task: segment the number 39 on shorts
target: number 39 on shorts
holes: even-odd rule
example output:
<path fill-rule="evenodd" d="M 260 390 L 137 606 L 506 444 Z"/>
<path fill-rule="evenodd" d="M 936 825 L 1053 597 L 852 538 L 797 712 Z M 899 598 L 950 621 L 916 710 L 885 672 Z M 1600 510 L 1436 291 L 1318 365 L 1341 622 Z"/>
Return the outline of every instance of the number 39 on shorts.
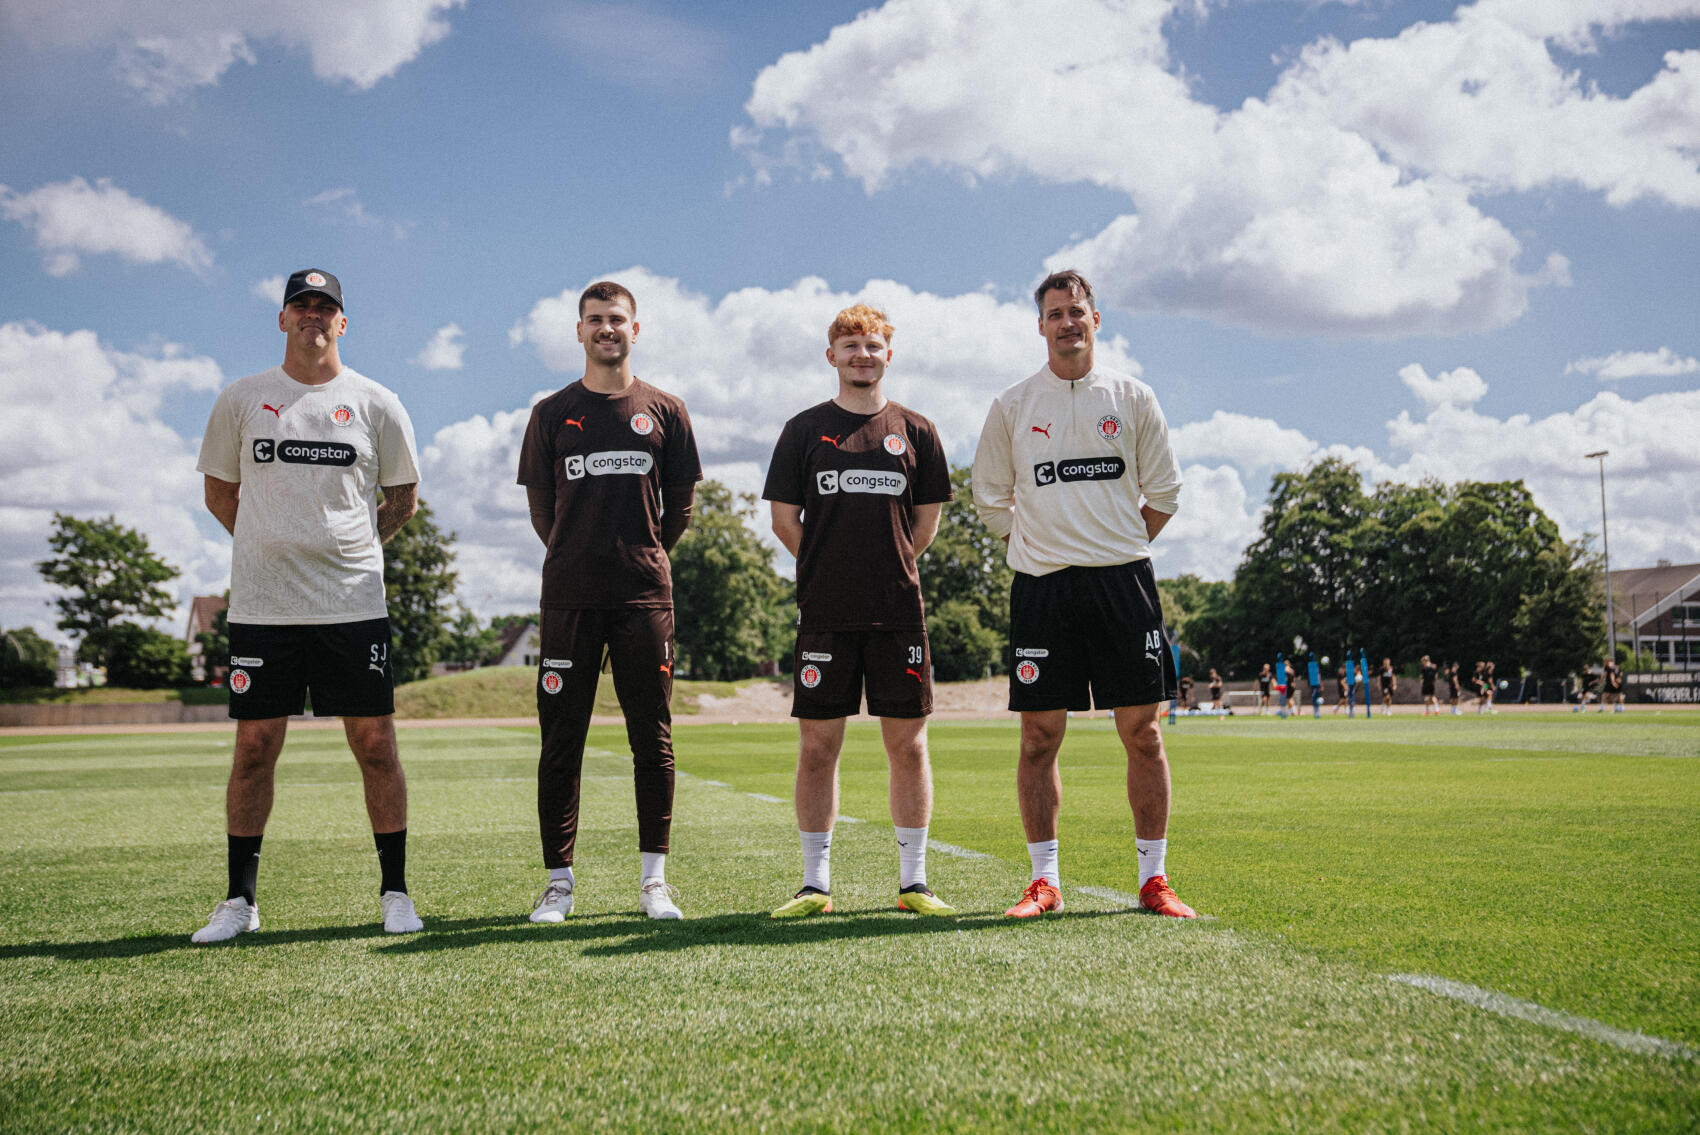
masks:
<path fill-rule="evenodd" d="M 913 645 L 908 647 L 908 663 L 919 665 L 923 660 L 923 648 L 919 645 Z"/>

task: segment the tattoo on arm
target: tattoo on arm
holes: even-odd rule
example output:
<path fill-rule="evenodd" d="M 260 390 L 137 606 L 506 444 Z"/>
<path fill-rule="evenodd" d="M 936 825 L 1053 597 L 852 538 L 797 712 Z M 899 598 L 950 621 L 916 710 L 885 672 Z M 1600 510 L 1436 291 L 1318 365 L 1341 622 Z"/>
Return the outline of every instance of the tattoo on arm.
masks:
<path fill-rule="evenodd" d="M 381 543 L 387 543 L 406 523 L 414 514 L 417 508 L 417 483 L 383 487 L 383 496 L 378 509 L 378 533 Z"/>

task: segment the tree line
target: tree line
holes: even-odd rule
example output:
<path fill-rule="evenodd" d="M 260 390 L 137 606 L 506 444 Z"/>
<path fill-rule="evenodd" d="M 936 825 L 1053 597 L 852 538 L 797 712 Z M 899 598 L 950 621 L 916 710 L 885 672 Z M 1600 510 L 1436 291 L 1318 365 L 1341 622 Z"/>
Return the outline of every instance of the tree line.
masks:
<path fill-rule="evenodd" d="M 1343 460 L 1326 459 L 1303 471 L 1275 475 L 1259 532 L 1229 581 L 1207 581 L 1187 575 L 1160 581 L 1165 614 L 1183 650 L 1183 668 L 1200 676 L 1212 665 L 1231 676 L 1249 675 L 1298 636 L 1319 652 L 1340 656 L 1348 646 L 1409 663 L 1425 652 L 1438 660 L 1491 659 L 1508 668 L 1558 676 L 1598 656 L 1603 633 L 1597 561 L 1580 541 L 1567 543 L 1521 482 L 1385 483 L 1366 493 L 1359 472 Z M 762 502 L 711 480 L 699 486 L 692 523 L 672 552 L 679 675 L 718 680 L 745 678 L 775 663 L 788 671 L 795 621 L 794 584 L 777 573 L 775 548 L 756 533 L 767 524 Z M 172 609 L 165 585 L 179 573 L 152 552 L 142 534 L 108 519 L 86 520 L 57 513 L 41 575 L 64 592 L 55 600 L 60 628 L 78 637 L 78 659 L 106 667 L 110 684 L 145 687 L 187 685 L 191 661 L 182 640 L 141 624 Z M 936 680 L 958 681 L 1007 672 L 1009 569 L 1003 543 L 980 522 L 972 506 L 968 467 L 955 467 L 937 537 L 918 562 Z M 455 533 L 442 531 L 423 500 L 417 512 L 385 548 L 385 582 L 397 683 L 425 678 L 439 660 L 479 666 L 496 660 L 501 630 L 535 615 L 508 615 L 484 623 L 456 597 Z M 28 628 L 5 633 L 0 658 L 0 685 L 32 685 L 53 648 Z M 202 639 L 206 659 L 229 655 L 222 618 Z"/>

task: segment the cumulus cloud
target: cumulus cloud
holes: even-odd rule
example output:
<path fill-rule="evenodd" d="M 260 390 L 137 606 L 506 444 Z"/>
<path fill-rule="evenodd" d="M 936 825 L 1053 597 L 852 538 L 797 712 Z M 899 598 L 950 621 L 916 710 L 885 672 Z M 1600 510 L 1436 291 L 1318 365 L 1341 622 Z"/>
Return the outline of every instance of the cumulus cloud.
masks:
<path fill-rule="evenodd" d="M 871 193 L 913 168 L 1093 184 L 1126 193 L 1134 210 L 1057 253 L 1047 264 L 1075 263 L 1101 280 L 1106 301 L 1133 309 L 1185 312 L 1258 328 L 1390 336 L 1487 330 L 1519 319 L 1534 287 L 1568 283 L 1567 262 L 1556 254 L 1532 270 L 1520 266 L 1521 243 L 1475 201 L 1484 192 L 1579 184 L 1618 204 L 1649 197 L 1682 206 L 1699 205 L 1700 52 L 1671 52 L 1660 72 L 1626 99 L 1603 95 L 1554 63 L 1548 43 L 1573 43 L 1626 22 L 1693 14 L 1694 0 L 1630 0 L 1588 5 L 1521 0 L 1460 9 L 1448 23 L 1414 25 L 1396 38 L 1310 44 L 1265 97 L 1223 112 L 1195 100 L 1168 54 L 1162 25 L 1175 6 L 1167 0 L 963 0 L 946 6 L 922 0 L 891 0 L 839 27 L 810 49 L 785 55 L 758 74 L 732 142 L 752 159 L 758 183 L 787 167 L 814 171 L 824 152 Z"/>
<path fill-rule="evenodd" d="M 427 370 L 459 370 L 463 368 L 465 347 L 463 330 L 454 322 L 437 329 L 429 342 L 412 361 Z"/>
<path fill-rule="evenodd" d="M 1608 356 L 1580 358 L 1567 365 L 1566 373 L 1594 374 L 1602 382 L 1645 377 L 1669 377 L 1700 373 L 1700 358 L 1679 356 L 1668 347 L 1662 347 L 1655 351 L 1617 351 Z"/>
<path fill-rule="evenodd" d="M 871 280 L 855 291 L 834 291 L 820 278 L 806 277 L 784 289 L 744 288 L 715 299 L 686 289 L 680 282 L 636 267 L 605 275 L 630 287 L 637 299 L 640 333 L 632 358 L 639 377 L 682 395 L 689 405 L 705 463 L 758 462 L 764 467 L 782 423 L 796 412 L 834 395 L 836 378 L 824 358 L 826 330 L 838 310 L 862 300 L 884 308 L 895 325 L 893 362 L 885 380 L 889 397 L 922 409 L 938 425 L 947 448 L 959 461 L 969 457 L 993 395 L 1044 365 L 1044 349 L 1030 301 L 1005 302 L 984 291 L 943 297 L 888 280 Z M 549 368 L 575 376 L 582 371 L 583 351 L 576 338 L 578 286 L 541 300 L 509 331 L 511 345 L 529 345 Z M 1141 372 L 1124 339 L 1108 335 L 1098 341 L 1099 363 L 1134 375 Z"/>
<path fill-rule="evenodd" d="M 329 209 L 357 226 L 386 229 L 398 240 L 403 239 L 411 228 L 411 224 L 374 214 L 367 210 L 354 187 L 338 187 L 321 192 L 303 202 L 304 206 L 312 208 L 320 207 Z"/>
<path fill-rule="evenodd" d="M 0 8 L 0 19 L 19 40 L 34 47 L 55 46 L 112 51 L 120 78 L 152 103 L 165 103 L 194 88 L 215 84 L 233 64 L 256 62 L 254 42 L 272 42 L 307 53 L 313 73 L 320 79 L 368 90 L 450 33 L 446 13 L 466 0 L 303 0 L 287 6 L 219 0 L 176 0 L 169 4 L 141 4 L 120 0 L 11 0 Z"/>
<path fill-rule="evenodd" d="M 281 309 L 283 293 L 287 283 L 287 276 L 282 273 L 257 280 L 250 289 L 252 295 L 275 308 Z"/>
<path fill-rule="evenodd" d="M 224 380 L 216 362 L 168 343 L 146 354 L 119 351 L 101 343 L 91 331 L 59 332 L 29 322 L 0 324 L 0 399 L 9 409 L 0 418 L 0 587 L 0 623 L 9 627 L 29 622 L 53 637 L 50 589 L 33 568 L 45 555 L 54 511 L 86 517 L 111 515 L 146 534 L 154 550 L 183 572 L 177 598 L 220 591 L 228 582 L 228 541 L 203 537 L 194 520 L 201 510 L 202 478 L 195 470 L 196 447 L 158 420 L 160 404 L 168 396 L 189 393 L 211 397 Z"/>
<path fill-rule="evenodd" d="M 100 179 L 92 185 L 79 175 L 63 182 L 49 183 L 24 194 L 0 184 L 0 215 L 31 230 L 48 274 L 62 277 L 78 270 L 83 255 L 116 255 L 133 264 L 173 263 L 199 274 L 212 265 L 212 254 L 189 224 L 113 185 L 109 179 Z"/>
<path fill-rule="evenodd" d="M 1431 378 L 1419 364 L 1411 364 L 1399 369 L 1399 378 L 1429 411 L 1445 406 L 1468 407 L 1479 401 L 1487 392 L 1487 384 L 1477 372 L 1467 367 L 1456 368 Z"/>

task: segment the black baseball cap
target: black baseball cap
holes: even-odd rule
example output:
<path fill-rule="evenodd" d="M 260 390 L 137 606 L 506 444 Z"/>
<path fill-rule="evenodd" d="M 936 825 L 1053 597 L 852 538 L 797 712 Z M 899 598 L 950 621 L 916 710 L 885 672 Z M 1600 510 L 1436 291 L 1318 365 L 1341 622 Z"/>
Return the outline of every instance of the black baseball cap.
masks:
<path fill-rule="evenodd" d="M 283 306 L 287 306 L 297 296 L 308 293 L 318 293 L 328 297 L 335 301 L 339 308 L 343 308 L 344 304 L 339 282 L 336 277 L 328 272 L 317 269 L 305 269 L 296 272 L 290 276 L 286 285 L 283 298 Z"/>

